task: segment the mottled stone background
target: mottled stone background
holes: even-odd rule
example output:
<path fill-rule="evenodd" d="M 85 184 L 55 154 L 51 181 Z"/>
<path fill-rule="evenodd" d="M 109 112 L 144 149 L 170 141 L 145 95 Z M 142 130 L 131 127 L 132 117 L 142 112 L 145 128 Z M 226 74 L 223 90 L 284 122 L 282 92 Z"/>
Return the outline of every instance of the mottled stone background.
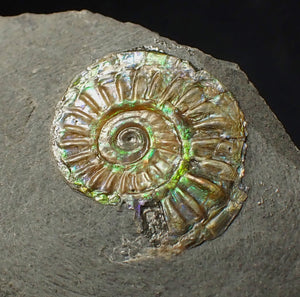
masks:
<path fill-rule="evenodd" d="M 75 296 L 204 296 L 298 296 L 300 271 L 298 222 L 299 218 L 299 152 L 293 144 L 281 125 L 246 76 L 236 64 L 218 60 L 196 49 L 179 45 L 137 25 L 129 23 L 121 23 L 98 14 L 83 11 L 44 15 L 25 14 L 20 16 L 0 18 L 0 100 L 1 104 L 0 125 L 0 296 Z M 168 53 L 190 61 L 196 68 L 205 68 L 231 90 L 245 114 L 248 124 L 248 149 L 246 159 L 244 184 L 249 187 L 248 198 L 240 214 L 226 232 L 221 237 L 186 252 L 168 261 L 160 259 L 131 264 L 119 264 L 110 262 L 106 254 L 121 242 L 122 236 L 129 238 L 135 235 L 136 230 L 132 212 L 101 205 L 73 191 L 64 181 L 57 169 L 51 153 L 49 135 L 55 107 L 72 78 L 101 56 L 114 51 L 139 47 L 146 45 L 156 46 Z"/>

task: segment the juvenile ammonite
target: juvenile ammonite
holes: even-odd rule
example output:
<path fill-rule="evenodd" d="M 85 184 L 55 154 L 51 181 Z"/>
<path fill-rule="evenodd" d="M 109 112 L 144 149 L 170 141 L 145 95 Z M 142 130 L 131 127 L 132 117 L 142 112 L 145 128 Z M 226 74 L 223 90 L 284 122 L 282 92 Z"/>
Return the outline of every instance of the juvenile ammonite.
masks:
<path fill-rule="evenodd" d="M 143 220 L 144 232 L 150 239 L 154 247 L 163 253 L 179 252 L 185 248 L 197 245 L 220 234 L 226 229 L 241 207 L 246 195 L 240 188 L 243 171 L 243 162 L 246 134 L 244 117 L 232 95 L 214 78 L 204 71 L 196 71 L 188 62 L 161 52 L 140 50 L 110 54 L 91 66 L 74 79 L 57 108 L 52 129 L 53 151 L 61 172 L 72 187 L 104 204 L 114 204 L 126 202 L 135 208 L 139 217 Z"/>

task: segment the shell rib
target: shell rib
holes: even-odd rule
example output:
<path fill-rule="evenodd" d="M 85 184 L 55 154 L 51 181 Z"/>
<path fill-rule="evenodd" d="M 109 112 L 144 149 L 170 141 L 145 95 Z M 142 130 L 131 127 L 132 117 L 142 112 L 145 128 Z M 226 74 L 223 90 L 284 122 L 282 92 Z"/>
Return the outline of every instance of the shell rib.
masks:
<path fill-rule="evenodd" d="M 214 78 L 204 71 L 197 72 L 188 62 L 160 52 L 140 50 L 111 54 L 98 61 L 74 79 L 58 105 L 52 129 L 53 151 L 61 172 L 72 187 L 104 204 L 115 204 L 124 201 L 134 206 L 139 205 L 140 216 L 144 221 L 145 231 L 149 222 L 143 212 L 148 213 L 151 207 L 159 208 L 167 227 L 154 245 L 161 250 L 182 250 L 187 247 L 199 244 L 205 240 L 214 238 L 223 232 L 238 212 L 247 195 L 239 189 L 243 172 L 243 163 L 246 136 L 244 116 L 232 95 Z M 150 238 L 158 235 L 147 231 Z"/>

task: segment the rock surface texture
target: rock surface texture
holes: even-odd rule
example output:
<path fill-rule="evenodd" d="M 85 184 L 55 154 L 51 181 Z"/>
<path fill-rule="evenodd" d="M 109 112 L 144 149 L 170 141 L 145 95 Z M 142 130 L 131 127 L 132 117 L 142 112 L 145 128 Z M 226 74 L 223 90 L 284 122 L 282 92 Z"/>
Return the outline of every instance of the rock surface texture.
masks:
<path fill-rule="evenodd" d="M 298 220 L 300 174 L 299 169 L 300 155 L 282 126 L 244 74 L 236 64 L 218 60 L 198 50 L 177 44 L 137 25 L 119 22 L 103 16 L 85 11 L 40 15 L 25 14 L 21 16 L 0 18 L 1 103 L 0 124 L 0 165 L 1 169 L 0 212 L 0 296 L 125 296 L 246 296 L 296 296 L 300 289 L 296 279 L 300 274 Z M 107 256 L 114 247 L 136 235 L 132 212 L 98 204 L 74 191 L 66 184 L 57 169 L 52 155 L 49 137 L 55 107 L 73 77 L 99 58 L 111 52 L 136 48 L 142 46 L 152 46 L 183 59 L 189 60 L 197 69 L 204 68 L 221 82 L 233 93 L 246 117 L 248 134 L 244 185 L 249 187 L 248 198 L 241 212 L 226 232 L 219 238 L 187 251 L 169 260 L 155 259 L 127 264 L 112 263 Z"/>

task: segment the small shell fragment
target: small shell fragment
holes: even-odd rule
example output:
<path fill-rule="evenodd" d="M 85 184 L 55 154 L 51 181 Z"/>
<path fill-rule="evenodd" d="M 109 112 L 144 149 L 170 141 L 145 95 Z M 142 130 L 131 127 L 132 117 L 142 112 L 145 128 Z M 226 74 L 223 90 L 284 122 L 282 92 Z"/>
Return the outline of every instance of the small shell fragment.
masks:
<path fill-rule="evenodd" d="M 176 254 L 189 247 L 198 245 L 221 234 L 237 214 L 246 198 L 246 194 L 240 189 L 241 179 L 244 171 L 243 167 L 246 133 L 244 116 L 232 95 L 214 78 L 203 70 L 197 72 L 188 62 L 161 52 L 139 50 L 109 54 L 91 66 L 74 79 L 57 107 L 52 129 L 53 151 L 60 170 L 65 178 L 72 187 L 99 202 L 114 205 L 124 201 L 133 207 L 142 222 L 142 231 L 148 238 L 157 254 Z"/>

